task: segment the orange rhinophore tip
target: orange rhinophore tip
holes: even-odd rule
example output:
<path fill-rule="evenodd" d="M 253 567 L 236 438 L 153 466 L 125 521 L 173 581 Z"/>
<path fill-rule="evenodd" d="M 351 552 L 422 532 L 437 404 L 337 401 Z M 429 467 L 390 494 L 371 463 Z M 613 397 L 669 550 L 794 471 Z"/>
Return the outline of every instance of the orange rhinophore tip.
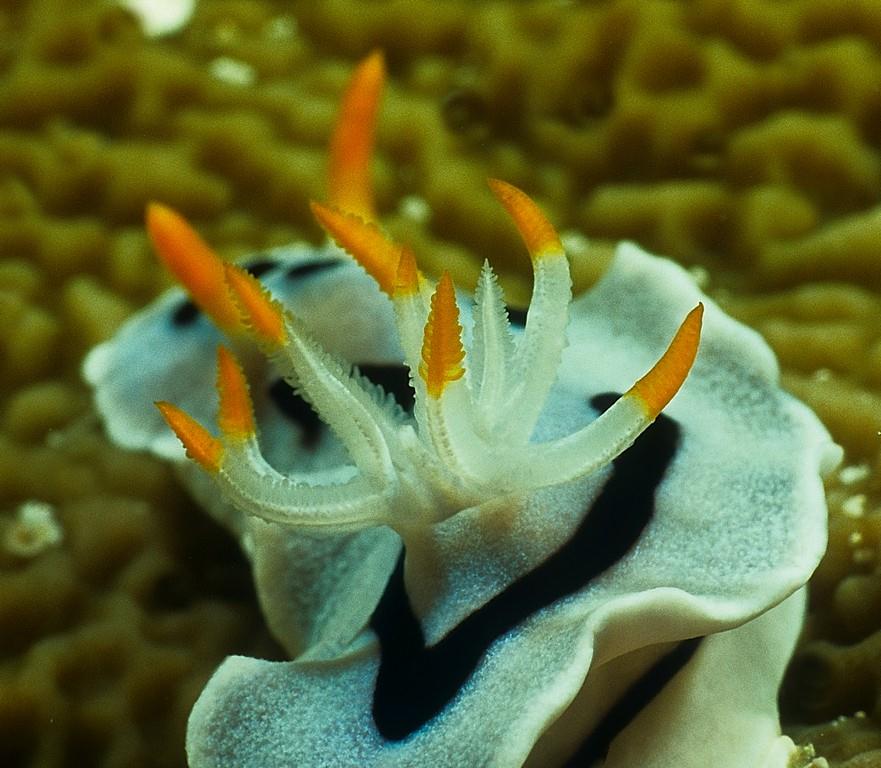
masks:
<path fill-rule="evenodd" d="M 394 295 L 398 296 L 413 295 L 419 291 L 419 272 L 416 263 L 415 256 L 411 248 L 405 245 L 400 248 L 400 256 L 397 268 L 394 289 Z"/>
<path fill-rule="evenodd" d="M 246 271 L 232 264 L 225 264 L 226 283 L 244 317 L 244 323 L 260 342 L 273 347 L 283 346 L 286 336 L 283 311 L 280 305 L 270 297 L 269 293 L 258 280 Z"/>
<path fill-rule="evenodd" d="M 650 418 L 654 418 L 660 413 L 681 387 L 691 368 L 696 355 L 700 339 L 703 311 L 703 304 L 699 303 L 686 317 L 664 354 L 648 373 L 635 383 L 627 394 L 637 398 Z"/>
<path fill-rule="evenodd" d="M 238 439 L 248 439 L 256 433 L 252 404 L 247 381 L 238 361 L 226 347 L 219 345 L 218 349 L 217 362 L 217 388 L 219 396 L 218 424 L 224 435 Z"/>
<path fill-rule="evenodd" d="M 236 306 L 229 295 L 224 279 L 223 262 L 186 221 L 183 217 L 170 208 L 159 203 L 153 202 L 148 205 L 146 215 L 147 230 L 155 249 L 163 262 L 188 292 L 197 305 L 221 328 L 228 331 L 240 328 L 240 316 Z"/>
<path fill-rule="evenodd" d="M 464 354 L 454 287 L 449 274 L 445 272 L 438 283 L 432 299 L 429 313 L 424 331 L 422 351 L 422 362 L 419 368 L 419 372 L 426 385 L 428 394 L 435 398 L 439 398 L 447 384 L 462 377 L 465 372 L 461 364 Z"/>
<path fill-rule="evenodd" d="M 312 202 L 311 207 L 314 216 L 319 223 L 339 246 L 353 257 L 376 281 L 384 292 L 391 296 L 395 288 L 397 270 L 401 255 L 401 248 L 385 236 L 375 223 L 365 221 L 358 216 L 335 208 Z"/>
<path fill-rule="evenodd" d="M 342 99 L 340 112 L 330 143 L 330 158 L 328 174 L 329 198 L 333 204 L 343 209 L 353 211 L 366 220 L 375 219 L 369 168 L 373 147 L 376 117 L 385 76 L 384 60 L 381 52 L 375 50 L 356 67 Z"/>
<path fill-rule="evenodd" d="M 520 189 L 506 182 L 489 178 L 488 183 L 492 191 L 511 216 L 534 262 L 547 255 L 563 255 L 564 251 L 557 232 L 534 201 Z"/>
<path fill-rule="evenodd" d="M 205 428 L 181 409 L 167 402 L 160 401 L 155 403 L 168 425 L 174 432 L 185 448 L 187 456 L 195 461 L 206 470 L 213 473 L 219 469 L 223 453 L 223 447 L 220 441 L 212 436 Z"/>

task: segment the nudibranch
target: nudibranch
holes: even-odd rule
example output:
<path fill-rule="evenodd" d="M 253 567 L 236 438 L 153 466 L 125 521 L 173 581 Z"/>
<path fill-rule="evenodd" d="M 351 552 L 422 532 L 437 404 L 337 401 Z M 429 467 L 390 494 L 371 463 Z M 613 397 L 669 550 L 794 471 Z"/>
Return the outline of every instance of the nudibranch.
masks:
<path fill-rule="evenodd" d="M 410 249 L 393 242 L 375 221 L 368 172 L 373 127 L 383 81 L 382 58 L 374 53 L 356 68 L 331 145 L 330 202 L 312 208 L 331 239 L 327 246 L 294 245 L 233 265 L 220 260 L 179 215 L 156 203 L 148 211 L 148 229 L 159 255 L 189 293 L 174 288 L 89 355 L 83 367 L 110 435 L 126 447 L 150 450 L 177 463 L 192 492 L 238 536 L 253 566 L 258 595 L 270 627 L 292 656 L 289 662 L 229 657 L 215 673 L 190 714 L 187 755 L 193 768 L 244 766 L 602 766 L 606 768 L 798 768 L 813 759 L 779 732 L 776 690 L 802 623 L 805 584 L 825 548 L 826 515 L 822 477 L 840 461 L 840 450 L 813 414 L 779 387 L 777 362 L 761 337 L 724 314 L 678 265 L 623 242 L 598 285 L 572 301 L 568 261 L 555 230 L 536 204 L 511 184 L 491 180 L 490 187 L 521 234 L 535 271 L 532 299 L 524 319 L 508 311 L 494 271 L 485 263 L 472 302 L 445 273 L 437 281 L 421 272 Z"/>

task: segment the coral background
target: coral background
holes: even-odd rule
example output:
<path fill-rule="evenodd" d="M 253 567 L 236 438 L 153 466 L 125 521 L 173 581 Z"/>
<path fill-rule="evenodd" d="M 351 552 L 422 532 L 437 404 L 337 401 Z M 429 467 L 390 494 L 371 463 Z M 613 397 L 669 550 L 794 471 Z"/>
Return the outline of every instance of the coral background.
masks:
<path fill-rule="evenodd" d="M 167 468 L 148 457 L 121 452 L 106 441 L 79 376 L 81 356 L 168 284 L 146 245 L 141 212 L 152 198 L 179 208 L 226 257 L 301 238 L 320 241 L 306 202 L 324 197 L 325 147 L 341 90 L 355 61 L 377 46 L 385 50 L 391 79 L 381 112 L 375 173 L 379 211 L 395 237 L 411 242 L 426 269 L 452 268 L 463 285 L 473 281 L 481 260 L 490 257 L 516 301 L 528 298 L 528 260 L 483 183 L 487 175 L 505 178 L 532 193 L 571 244 L 577 283 L 583 289 L 601 272 L 614 242 L 625 237 L 686 264 L 722 307 L 762 332 L 781 360 L 785 386 L 814 408 L 846 451 L 845 468 L 829 481 L 830 548 L 812 583 L 810 619 L 781 696 L 787 730 L 842 768 L 881 766 L 881 271 L 881 4 L 874 0 L 613 0 L 580 3 L 454 0 L 201 0 L 190 23 L 177 35 L 147 41 L 132 15 L 104 0 L 8 0 L 0 4 L 0 766 L 182 766 L 185 716 L 211 671 L 227 653 L 278 654 L 261 623 L 245 564 L 233 543 L 188 501 Z M 24 557 L 11 548 L 18 506 L 31 500 L 53 504 L 65 537 L 39 554 Z"/>

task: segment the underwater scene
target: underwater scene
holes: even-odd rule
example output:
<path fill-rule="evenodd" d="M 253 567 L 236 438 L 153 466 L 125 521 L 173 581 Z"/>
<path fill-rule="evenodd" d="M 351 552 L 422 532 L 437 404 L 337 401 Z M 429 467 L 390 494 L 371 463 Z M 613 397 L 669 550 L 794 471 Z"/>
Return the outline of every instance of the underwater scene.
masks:
<path fill-rule="evenodd" d="M 881 768 L 881 2 L 857 0 L 2 0 L 0 15 L 0 762 L 2 768 L 344 768 L 409 766 L 579 768 Z"/>

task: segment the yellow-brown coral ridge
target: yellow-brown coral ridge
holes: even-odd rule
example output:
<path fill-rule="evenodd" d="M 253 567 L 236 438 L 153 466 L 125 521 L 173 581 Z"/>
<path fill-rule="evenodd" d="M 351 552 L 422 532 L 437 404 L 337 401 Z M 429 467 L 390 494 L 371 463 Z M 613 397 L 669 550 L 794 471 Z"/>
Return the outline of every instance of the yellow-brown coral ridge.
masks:
<path fill-rule="evenodd" d="M 228 292 L 224 276 L 224 263 L 182 216 L 169 207 L 157 202 L 150 202 L 146 212 L 146 222 L 148 233 L 157 253 L 162 261 L 187 291 L 195 303 L 221 328 L 228 331 L 235 331 L 241 328 L 240 315 Z"/>
<path fill-rule="evenodd" d="M 282 308 L 269 294 L 259 281 L 246 271 L 231 264 L 225 264 L 226 283 L 233 297 L 245 318 L 244 322 L 248 329 L 261 343 L 271 348 L 281 347 L 285 343 L 286 337 L 284 314 Z"/>
<path fill-rule="evenodd" d="M 358 65 L 343 96 L 340 113 L 330 144 L 330 157 L 328 173 L 330 199 L 334 205 L 353 212 L 367 220 L 375 219 L 369 164 L 373 147 L 376 116 L 385 78 L 384 58 L 381 52 L 375 50 Z"/>
<path fill-rule="evenodd" d="M 513 220 L 524 242 L 533 261 L 549 256 L 564 256 L 564 250 L 556 230 L 533 200 L 523 191 L 507 182 L 497 179 L 489 179 L 488 184 L 492 192 L 506 209 Z"/>
<path fill-rule="evenodd" d="M 690 311 L 677 331 L 667 350 L 650 371 L 637 381 L 625 395 L 635 397 L 650 418 L 655 418 L 679 390 L 692 367 L 699 346 L 704 305 L 700 303 Z"/>
<path fill-rule="evenodd" d="M 448 384 L 462 377 L 464 370 L 461 364 L 464 355 L 454 287 L 449 274 L 445 272 L 438 283 L 431 300 L 431 306 L 424 332 L 421 363 L 419 369 L 429 395 L 434 398 L 439 398 Z"/>
<path fill-rule="evenodd" d="M 316 219 L 338 246 L 351 255 L 376 281 L 384 292 L 390 296 L 394 293 L 397 269 L 401 256 L 401 247 L 386 237 L 375 223 L 366 221 L 356 214 L 345 211 L 339 208 L 312 202 L 311 209 Z"/>
<path fill-rule="evenodd" d="M 252 403 L 246 378 L 240 364 L 233 354 L 225 346 L 219 345 L 217 355 L 217 389 L 219 397 L 218 424 L 224 436 L 239 440 L 246 440 L 253 436 L 256 430 Z"/>
<path fill-rule="evenodd" d="M 215 473 L 219 469 L 223 455 L 223 447 L 220 441 L 213 437 L 204 427 L 182 410 L 170 403 L 163 401 L 154 403 L 169 426 L 174 432 L 185 448 L 187 456 L 198 463 L 202 468 L 211 473 Z"/>

